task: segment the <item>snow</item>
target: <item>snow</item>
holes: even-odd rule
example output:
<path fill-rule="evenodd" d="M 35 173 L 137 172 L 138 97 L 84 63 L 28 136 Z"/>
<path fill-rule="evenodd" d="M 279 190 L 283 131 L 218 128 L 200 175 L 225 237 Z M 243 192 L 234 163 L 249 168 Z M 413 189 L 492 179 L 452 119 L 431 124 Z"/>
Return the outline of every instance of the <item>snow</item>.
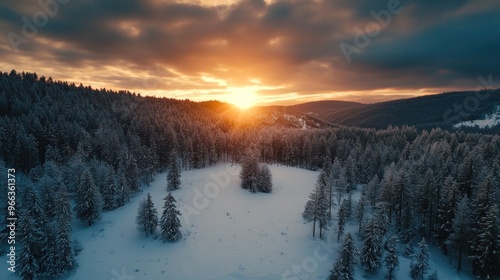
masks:
<path fill-rule="evenodd" d="M 496 106 L 494 110 L 491 114 L 487 114 L 484 119 L 480 120 L 476 120 L 461 122 L 454 125 L 454 128 L 458 128 L 466 126 L 467 127 L 476 127 L 476 126 L 482 129 L 489 128 L 493 127 L 499 124 L 500 124 L 500 106 Z"/>
<path fill-rule="evenodd" d="M 269 194 L 260 193 L 254 194 L 240 188 L 239 167 L 227 163 L 199 170 L 183 171 L 181 189 L 172 192 L 183 215 L 181 218 L 183 238 L 175 243 L 163 243 L 160 239 L 148 238 L 136 229 L 135 220 L 140 201 L 150 192 L 156 207 L 161 214 L 166 193 L 166 174 L 158 174 L 150 187 L 146 187 L 125 206 L 103 214 L 101 220 L 94 226 L 89 228 L 79 222 L 75 223 L 75 236 L 84 248 L 77 257 L 79 268 L 67 279 L 76 280 L 98 279 L 127 280 L 171 279 L 263 279 L 325 279 L 329 273 L 342 240 L 336 241 L 336 221 L 332 221 L 331 230 L 327 231 L 324 240 L 312 237 L 312 224 L 304 222 L 301 214 L 319 173 L 301 169 L 274 165 L 270 166 L 273 177 L 273 192 Z M 430 246 L 431 253 L 430 272 L 437 268 L 440 279 L 472 279 L 463 274 L 457 275 L 448 264 L 448 259 Z M 409 279 L 409 260 L 400 256 L 400 267 L 397 279 Z M 358 279 L 383 279 L 386 270 L 380 269 L 376 275 L 366 276 L 359 266 L 355 271 Z M 346 225 L 346 232 L 351 231 L 358 247 L 362 248 L 357 232 L 358 226 L 352 221 Z M 17 279 L 5 269 L 0 272 L 0 279 Z M 359 190 L 353 194 L 353 200 L 359 199 Z M 0 261 L 5 264 L 7 256 L 1 256 Z M 336 217 L 335 210 L 331 214 Z"/>

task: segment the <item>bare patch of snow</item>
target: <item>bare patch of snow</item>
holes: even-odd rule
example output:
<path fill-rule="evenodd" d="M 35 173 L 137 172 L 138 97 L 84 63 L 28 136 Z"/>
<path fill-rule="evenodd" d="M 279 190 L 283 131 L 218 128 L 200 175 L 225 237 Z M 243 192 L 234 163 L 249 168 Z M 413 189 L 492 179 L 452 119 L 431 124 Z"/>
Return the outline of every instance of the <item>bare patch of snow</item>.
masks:
<path fill-rule="evenodd" d="M 486 115 L 484 119 L 480 120 L 476 120 L 468 121 L 461 122 L 454 125 L 454 128 L 467 127 L 478 127 L 482 129 L 489 128 L 491 128 L 495 126 L 500 124 L 500 106 L 496 106 L 494 110 L 491 114 Z"/>

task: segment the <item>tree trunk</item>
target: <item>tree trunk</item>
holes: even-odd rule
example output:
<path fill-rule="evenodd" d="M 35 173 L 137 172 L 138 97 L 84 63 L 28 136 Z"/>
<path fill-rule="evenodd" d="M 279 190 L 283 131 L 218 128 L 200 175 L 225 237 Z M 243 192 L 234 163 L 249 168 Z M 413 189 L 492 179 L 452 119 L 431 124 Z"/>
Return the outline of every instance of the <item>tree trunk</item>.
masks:
<path fill-rule="evenodd" d="M 315 237 L 315 231 L 316 217 L 314 217 L 313 222 L 313 237 Z"/>

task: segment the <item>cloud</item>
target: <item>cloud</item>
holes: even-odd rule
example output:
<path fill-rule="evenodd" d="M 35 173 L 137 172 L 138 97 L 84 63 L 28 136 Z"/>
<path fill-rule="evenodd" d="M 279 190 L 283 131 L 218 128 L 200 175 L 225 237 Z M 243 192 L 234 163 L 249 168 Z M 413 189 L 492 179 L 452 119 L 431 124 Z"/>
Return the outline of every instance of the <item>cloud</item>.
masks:
<path fill-rule="evenodd" d="M 386 9 L 390 0 L 318 0 L 314 1 L 292 0 L 265 1 L 261 0 L 223 1 L 216 2 L 112 0 L 108 1 L 88 0 L 69 0 L 67 4 L 60 4 L 58 13 L 48 18 L 47 24 L 39 28 L 36 36 L 19 45 L 18 53 L 12 51 L 7 34 L 14 33 L 22 36 L 23 16 L 32 22 L 35 14 L 45 10 L 35 1 L 8 1 L 0 10 L 1 45 L 0 58 L 5 66 L 22 71 L 36 71 L 43 75 L 101 86 L 153 93 L 162 92 L 176 94 L 205 90 L 204 97 L 209 96 L 211 90 L 219 94 L 231 88 L 248 86 L 252 80 L 259 79 L 260 85 L 280 90 L 260 92 L 268 99 L 283 102 L 283 98 L 313 98 L 341 96 L 354 100 L 371 100 L 388 99 L 449 89 L 475 88 L 477 75 L 499 74 L 500 38 L 493 33 L 500 28 L 500 2 L 493 0 L 486 0 L 477 5 L 465 0 L 453 1 L 400 1 L 401 12 L 392 16 L 388 26 L 381 27 L 379 35 L 371 37 L 369 44 L 351 56 L 352 62 L 347 62 L 339 45 L 343 42 L 353 45 L 357 30 L 363 30 L 367 23 L 374 20 L 373 13 Z M 208 80 L 203 77 L 224 81 L 223 85 Z M 43 4 L 57 0 L 42 0 Z M 151 71 L 154 67 L 163 71 Z"/>

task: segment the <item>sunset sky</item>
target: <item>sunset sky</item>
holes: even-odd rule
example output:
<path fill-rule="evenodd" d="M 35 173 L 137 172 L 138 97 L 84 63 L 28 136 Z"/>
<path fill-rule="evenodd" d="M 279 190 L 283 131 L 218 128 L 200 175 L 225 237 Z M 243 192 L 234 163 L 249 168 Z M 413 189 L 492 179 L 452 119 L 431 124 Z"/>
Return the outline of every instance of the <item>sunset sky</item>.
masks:
<path fill-rule="evenodd" d="M 463 1 L 423 0 L 301 0 L 266 1 L 260 0 L 171 1 L 157 0 L 39 0 L 7 0 L 0 3 L 0 71 L 28 71 L 56 79 L 91 85 L 96 88 L 125 89 L 143 94 L 195 100 L 219 100 L 233 102 L 243 99 L 260 104 L 290 104 L 327 99 L 347 100 L 367 103 L 453 90 L 474 89 L 480 85 L 478 77 L 492 75 L 494 81 L 500 81 L 500 0 Z"/>

